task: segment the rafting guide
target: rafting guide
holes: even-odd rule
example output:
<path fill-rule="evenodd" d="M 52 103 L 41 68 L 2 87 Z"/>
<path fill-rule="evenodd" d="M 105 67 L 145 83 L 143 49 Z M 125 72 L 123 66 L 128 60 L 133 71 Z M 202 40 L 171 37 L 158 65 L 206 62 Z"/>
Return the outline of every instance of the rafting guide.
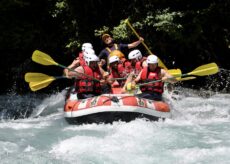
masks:
<path fill-rule="evenodd" d="M 144 40 L 141 36 L 138 41 L 133 42 L 129 44 L 125 44 L 121 43 L 119 44 L 115 43 L 113 39 L 110 34 L 105 33 L 107 34 L 103 34 L 101 38 L 102 38 L 103 44 L 104 42 L 105 47 L 99 54 L 99 56 L 100 60 L 104 61 L 106 63 L 103 67 L 106 71 L 107 67 L 106 69 L 106 64 L 108 64 L 107 62 L 111 52 L 115 50 L 118 50 L 122 52 L 123 51 L 127 49 L 131 49 L 136 47 Z"/>

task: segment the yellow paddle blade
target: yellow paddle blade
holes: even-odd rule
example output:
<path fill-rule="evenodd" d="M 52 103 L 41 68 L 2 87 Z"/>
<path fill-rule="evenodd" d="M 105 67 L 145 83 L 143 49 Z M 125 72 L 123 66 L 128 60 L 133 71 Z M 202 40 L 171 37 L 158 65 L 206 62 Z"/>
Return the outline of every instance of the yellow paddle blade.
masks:
<path fill-rule="evenodd" d="M 173 76 L 181 76 L 182 73 L 180 69 L 171 69 L 166 71 L 168 72 L 168 73 Z"/>
<path fill-rule="evenodd" d="M 29 84 L 30 88 L 32 91 L 36 91 L 46 87 L 53 81 L 56 79 L 54 78 L 55 79 L 50 78 L 49 79 L 37 82 L 30 82 Z"/>
<path fill-rule="evenodd" d="M 175 79 L 179 80 L 181 79 L 181 77 L 182 73 L 180 69 L 171 69 L 166 71 L 171 75 L 178 78 Z"/>
<path fill-rule="evenodd" d="M 37 63 L 44 65 L 60 65 L 54 61 L 49 55 L 38 50 L 35 50 L 32 55 L 32 60 Z"/>
<path fill-rule="evenodd" d="M 203 76 L 215 74 L 219 71 L 218 65 L 217 67 L 216 63 L 208 63 L 210 64 L 206 64 L 198 67 L 196 69 L 191 72 L 187 73 L 187 75 Z"/>
<path fill-rule="evenodd" d="M 45 75 L 47 74 L 40 73 L 36 73 L 28 72 L 30 73 L 26 73 L 25 76 L 25 81 L 28 82 L 37 82 L 44 81 L 50 79 L 54 80 L 55 78 L 51 76 Z"/>

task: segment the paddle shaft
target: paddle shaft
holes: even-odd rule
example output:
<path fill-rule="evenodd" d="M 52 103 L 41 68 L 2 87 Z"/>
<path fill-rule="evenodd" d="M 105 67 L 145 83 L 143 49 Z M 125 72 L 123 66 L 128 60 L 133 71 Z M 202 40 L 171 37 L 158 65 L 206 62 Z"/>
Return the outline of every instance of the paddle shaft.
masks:
<path fill-rule="evenodd" d="M 83 73 L 78 72 L 61 64 L 58 63 L 53 60 L 52 57 L 51 57 L 47 54 L 38 50 L 36 50 L 33 52 L 32 59 L 32 60 L 40 64 L 45 65 L 55 65 L 61 67 L 65 69 L 69 69 L 67 70 L 74 72 L 78 74 L 78 76 L 84 76 L 93 80 L 100 82 L 100 80 L 93 77 L 85 74 Z"/>
<path fill-rule="evenodd" d="M 84 76 L 98 82 L 100 82 L 100 80 L 86 74 L 78 72 L 72 69 L 60 64 L 57 65 L 65 69 L 69 69 L 67 70 L 74 72 L 80 75 L 80 76 Z"/>
<path fill-rule="evenodd" d="M 127 18 L 127 23 L 128 25 L 137 37 L 137 38 L 141 38 L 140 37 L 134 28 L 133 28 L 128 19 Z M 142 42 L 141 40 L 142 45 L 145 47 L 149 54 L 153 54 L 152 53 L 148 47 L 143 40 Z"/>
<path fill-rule="evenodd" d="M 185 74 L 174 76 L 168 79 L 171 79 L 179 77 L 183 78 L 184 77 L 197 77 L 194 75 L 190 75 L 187 73 Z M 138 87 L 150 84 L 160 82 L 163 80 L 161 79 L 157 80 L 154 80 L 149 82 L 143 83 L 138 85 Z"/>
<path fill-rule="evenodd" d="M 68 78 L 65 76 L 52 76 L 56 79 L 54 80 L 63 79 L 68 79 L 70 78 Z M 74 79 L 76 80 L 80 79 L 82 78 L 74 78 L 76 77 L 70 79 Z"/>
<path fill-rule="evenodd" d="M 140 37 L 136 31 L 132 26 L 128 19 L 126 19 L 126 22 L 131 29 L 137 37 L 137 38 L 141 38 Z M 150 55 L 154 54 L 151 52 L 151 51 L 145 43 L 144 41 L 141 41 L 142 45 L 145 47 L 149 54 Z M 167 68 L 162 61 L 158 58 L 159 60 L 159 64 L 164 68 L 167 70 Z"/>

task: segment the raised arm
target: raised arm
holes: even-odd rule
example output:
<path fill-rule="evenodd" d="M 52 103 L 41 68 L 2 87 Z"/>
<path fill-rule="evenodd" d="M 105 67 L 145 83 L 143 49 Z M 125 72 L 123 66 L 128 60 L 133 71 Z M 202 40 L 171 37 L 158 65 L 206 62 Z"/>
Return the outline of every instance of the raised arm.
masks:
<path fill-rule="evenodd" d="M 137 47 L 142 41 L 143 41 L 145 40 L 141 37 L 140 36 L 139 40 L 132 43 L 128 44 L 128 47 L 129 49 Z"/>

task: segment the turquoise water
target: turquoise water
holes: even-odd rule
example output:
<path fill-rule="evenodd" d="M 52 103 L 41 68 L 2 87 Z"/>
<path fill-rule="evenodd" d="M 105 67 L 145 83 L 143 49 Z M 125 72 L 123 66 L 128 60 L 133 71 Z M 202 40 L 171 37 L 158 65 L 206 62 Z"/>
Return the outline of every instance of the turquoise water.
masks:
<path fill-rule="evenodd" d="M 170 95 L 166 95 L 173 106 L 172 113 L 172 118 L 164 121 L 154 122 L 150 122 L 143 119 L 138 119 L 128 123 L 120 122 L 115 122 L 112 124 L 93 124 L 77 126 L 67 124 L 63 117 L 64 92 L 37 98 L 32 96 L 18 97 L 12 101 L 12 105 L 25 101 L 24 105 L 18 108 L 33 108 L 33 114 L 29 118 L 13 120 L 14 119 L 1 119 L 0 124 L 0 160 L 3 164 L 7 163 L 11 164 L 18 163 L 29 164 L 33 163 L 37 164 L 44 163 L 77 163 L 81 164 L 96 163 L 110 163 L 145 164 L 162 163 L 169 164 L 173 163 L 186 164 L 193 164 L 202 163 L 214 164 L 218 163 L 225 164 L 230 163 L 230 132 L 230 94 L 208 93 L 202 94 L 198 91 L 180 89 L 180 94 L 175 99 L 171 99 Z M 1 104 L 7 96 L 1 96 Z M 33 118 L 38 112 L 42 116 Z"/>

